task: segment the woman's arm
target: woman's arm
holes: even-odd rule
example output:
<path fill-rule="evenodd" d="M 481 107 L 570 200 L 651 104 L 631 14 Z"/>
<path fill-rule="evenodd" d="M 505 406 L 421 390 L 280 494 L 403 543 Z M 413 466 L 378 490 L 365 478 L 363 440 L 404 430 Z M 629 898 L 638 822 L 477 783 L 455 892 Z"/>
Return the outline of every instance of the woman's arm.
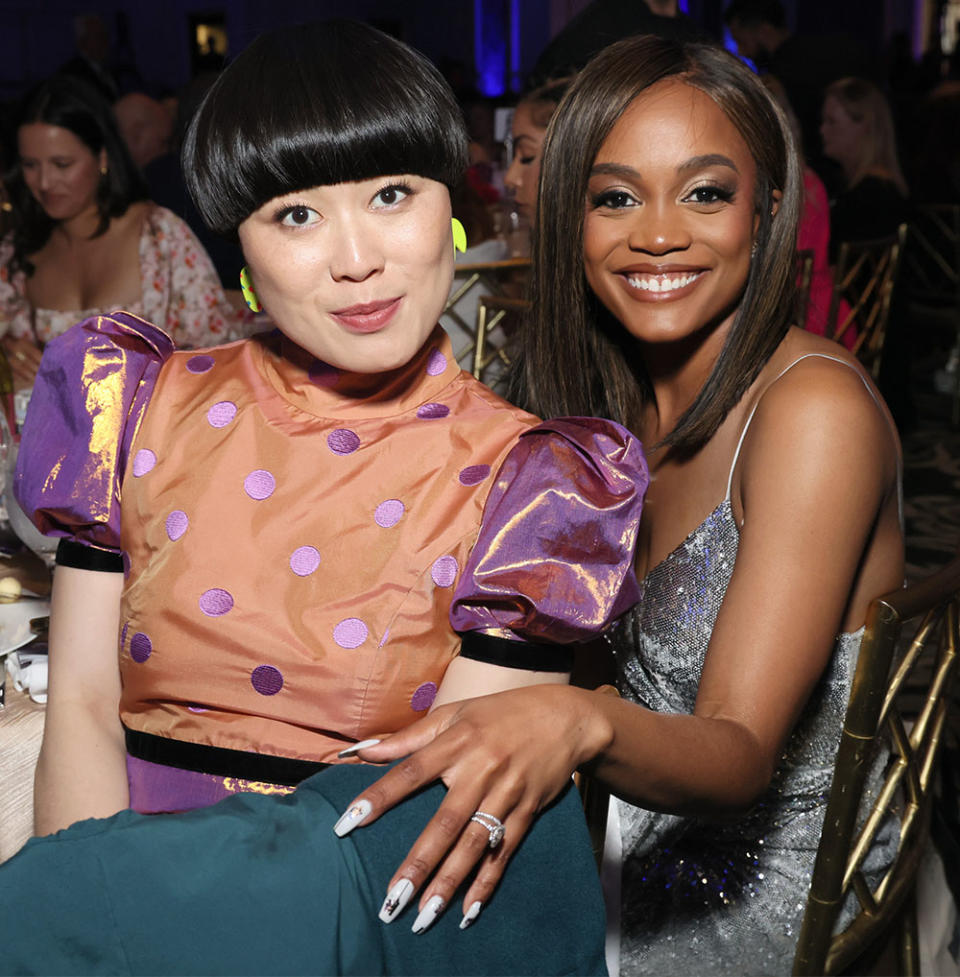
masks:
<path fill-rule="evenodd" d="M 124 574 L 58 566 L 55 572 L 51 606 L 49 694 L 43 740 L 35 778 L 35 832 L 40 835 L 52 833 L 82 819 L 109 816 L 129 806 L 123 730 L 119 718 L 120 680 L 117 659 L 120 598 Z"/>
<path fill-rule="evenodd" d="M 454 843 L 439 872 L 422 893 L 421 903 L 435 893 L 447 899 L 483 853 L 482 838 L 468 839 L 463 827 L 477 808 L 499 815 L 509 829 L 497 855 L 484 860 L 463 904 L 486 900 L 534 815 L 562 789 L 574 768 L 585 767 L 619 795 L 647 808 L 703 816 L 733 814 L 749 806 L 768 784 L 783 744 L 829 658 L 837 634 L 851 615 L 861 622 L 866 606 L 855 581 L 870 576 L 870 596 L 898 585 L 902 574 L 902 548 L 896 516 L 896 450 L 890 426 L 850 368 L 820 361 L 812 367 L 799 366 L 767 393 L 744 445 L 738 483 L 744 521 L 736 567 L 713 633 L 693 715 L 660 715 L 628 702 L 574 688 L 530 688 L 449 706 L 362 755 L 375 762 L 415 752 L 366 792 L 371 820 L 421 784 L 440 777 L 451 787 L 440 810 L 394 878 L 409 877 L 420 886 Z M 866 559 L 881 544 L 888 560 Z"/>

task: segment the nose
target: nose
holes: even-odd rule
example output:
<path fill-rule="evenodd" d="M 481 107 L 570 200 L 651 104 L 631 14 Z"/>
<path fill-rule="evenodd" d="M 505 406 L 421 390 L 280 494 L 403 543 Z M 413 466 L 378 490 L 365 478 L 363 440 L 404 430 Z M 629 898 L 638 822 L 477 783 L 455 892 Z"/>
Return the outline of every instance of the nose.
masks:
<path fill-rule="evenodd" d="M 639 207 L 635 208 L 636 212 L 632 218 L 627 241 L 630 250 L 657 255 L 661 255 L 684 250 L 690 246 L 691 238 L 682 214 L 676 209 L 661 203 L 648 202 Z"/>
<path fill-rule="evenodd" d="M 381 235 L 363 219 L 345 218 L 338 222 L 334 231 L 330 264 L 330 274 L 335 281 L 362 282 L 384 269 L 384 255 Z"/>
<path fill-rule="evenodd" d="M 504 175 L 504 187 L 514 196 L 516 196 L 522 184 L 522 174 L 521 165 L 518 158 L 514 156 Z"/>

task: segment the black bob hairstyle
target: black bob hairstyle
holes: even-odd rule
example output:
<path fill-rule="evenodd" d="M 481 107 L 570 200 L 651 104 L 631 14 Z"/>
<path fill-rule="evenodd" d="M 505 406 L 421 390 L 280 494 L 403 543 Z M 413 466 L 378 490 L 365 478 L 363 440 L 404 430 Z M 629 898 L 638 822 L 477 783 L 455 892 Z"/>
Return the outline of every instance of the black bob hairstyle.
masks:
<path fill-rule="evenodd" d="M 189 127 L 183 150 L 183 167 L 189 190 L 204 220 L 215 232 L 235 238 L 238 226 L 259 207 L 275 197 L 319 186 L 407 173 L 432 179 L 454 188 L 467 165 L 466 134 L 462 114 L 447 83 L 426 57 L 368 25 L 342 19 L 281 28 L 261 35 L 231 63 L 211 88 Z"/>

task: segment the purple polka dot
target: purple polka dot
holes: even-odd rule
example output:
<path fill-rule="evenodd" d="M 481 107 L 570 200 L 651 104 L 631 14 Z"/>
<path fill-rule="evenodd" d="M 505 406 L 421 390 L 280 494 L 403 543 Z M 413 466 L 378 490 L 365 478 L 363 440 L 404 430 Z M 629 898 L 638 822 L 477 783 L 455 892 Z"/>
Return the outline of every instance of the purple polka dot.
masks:
<path fill-rule="evenodd" d="M 187 361 L 186 368 L 189 372 L 196 374 L 201 374 L 207 372 L 213 367 L 215 362 L 213 357 L 208 355 L 203 354 L 194 356 Z"/>
<path fill-rule="evenodd" d="M 327 442 L 330 450 L 339 455 L 346 455 L 356 451 L 360 444 L 360 438 L 356 433 L 348 429 L 336 429 L 328 435 Z"/>
<path fill-rule="evenodd" d="M 432 578 L 436 586 L 443 588 L 451 586 L 454 582 L 459 568 L 456 559 L 452 556 L 448 555 L 439 558 L 433 563 L 431 573 Z"/>
<path fill-rule="evenodd" d="M 369 632 L 367 625 L 361 620 L 357 618 L 346 618 L 336 625 L 333 632 L 335 642 L 342 648 L 351 649 L 358 647 L 367 639 Z"/>
<path fill-rule="evenodd" d="M 126 551 L 122 551 L 121 554 L 123 573 L 125 579 L 129 577 L 131 570 L 131 561 L 129 555 Z"/>
<path fill-rule="evenodd" d="M 193 704 L 187 707 L 190 712 L 199 714 L 202 713 L 207 713 L 208 709 L 199 705 Z"/>
<path fill-rule="evenodd" d="M 473 465 L 464 468 L 459 474 L 459 480 L 463 486 L 472 486 L 478 484 L 483 481 L 489 476 L 491 469 L 489 465 Z"/>
<path fill-rule="evenodd" d="M 209 616 L 220 616 L 229 612 L 234 604 L 234 599 L 228 591 L 220 588 L 213 588 L 204 592 L 199 599 L 199 606 L 203 613 Z"/>
<path fill-rule="evenodd" d="M 228 401 L 222 401 L 211 406 L 207 413 L 207 420 L 210 425 L 215 428 L 221 428 L 226 426 L 235 418 L 238 409 L 235 403 Z"/>
<path fill-rule="evenodd" d="M 273 493 L 276 487 L 276 481 L 273 475 L 267 470 L 254 470 L 244 479 L 244 488 L 247 495 L 255 500 L 263 500 L 269 498 Z"/>
<path fill-rule="evenodd" d="M 320 561 L 320 555 L 318 550 L 314 546 L 305 545 L 296 549 L 292 554 L 289 561 L 290 568 L 297 575 L 303 577 L 311 574 L 318 568 Z"/>
<path fill-rule="evenodd" d="M 282 674 L 277 668 L 269 665 L 260 665 L 251 672 L 251 682 L 255 691 L 262 695 L 267 696 L 275 695 L 282 689 L 284 682 Z"/>
<path fill-rule="evenodd" d="M 383 647 L 387 643 L 389 636 L 390 631 L 389 626 L 385 632 L 378 645 L 378 647 Z"/>
<path fill-rule="evenodd" d="M 438 690 L 437 685 L 433 682 L 426 682 L 418 687 L 415 691 L 411 699 L 411 706 L 413 710 L 419 712 L 429 709 L 435 698 Z"/>
<path fill-rule="evenodd" d="M 340 377 L 340 371 L 334 367 L 320 360 L 316 360 L 310 368 L 308 372 L 309 379 L 319 386 L 330 388 L 335 387 Z"/>
<path fill-rule="evenodd" d="M 443 404 L 437 403 L 429 403 L 421 406 L 417 411 L 417 416 L 422 419 L 438 419 L 448 416 L 450 412 L 450 408 Z"/>
<path fill-rule="evenodd" d="M 382 528 L 390 528 L 398 523 L 405 513 L 405 508 L 402 502 L 396 499 L 389 499 L 380 503 L 375 510 L 375 522 Z"/>
<path fill-rule="evenodd" d="M 166 532 L 171 541 L 175 541 L 182 537 L 188 528 L 189 522 L 187 515 L 183 510 L 173 510 L 168 516 L 165 523 Z"/>
<path fill-rule="evenodd" d="M 133 476 L 140 477 L 151 471 L 155 466 L 157 459 L 155 453 L 149 449 L 140 449 L 135 455 L 133 463 Z"/>
<path fill-rule="evenodd" d="M 152 643 L 147 635 L 141 632 L 137 632 L 133 636 L 130 643 L 130 654 L 132 659 L 138 663 L 143 663 L 149 658 L 152 652 Z"/>
<path fill-rule="evenodd" d="M 125 643 L 129 627 L 129 622 L 126 622 L 123 627 L 121 633 L 120 639 L 121 649 L 122 649 Z"/>
<path fill-rule="evenodd" d="M 441 374 L 446 370 L 448 361 L 445 355 L 439 349 L 435 348 L 430 351 L 426 368 L 427 374 L 431 376 L 437 376 Z"/>

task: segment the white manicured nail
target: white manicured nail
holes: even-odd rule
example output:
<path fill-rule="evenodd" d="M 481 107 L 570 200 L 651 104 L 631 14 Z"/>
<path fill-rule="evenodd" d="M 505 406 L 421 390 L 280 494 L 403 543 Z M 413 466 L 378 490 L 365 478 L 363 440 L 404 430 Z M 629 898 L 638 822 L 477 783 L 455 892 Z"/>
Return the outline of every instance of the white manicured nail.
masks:
<path fill-rule="evenodd" d="M 466 914 L 464 915 L 459 927 L 462 930 L 469 928 L 476 919 L 481 911 L 482 905 L 481 901 L 475 901 L 469 908 Z"/>
<path fill-rule="evenodd" d="M 412 933 L 417 934 L 422 933 L 432 925 L 445 907 L 445 901 L 438 895 L 434 895 L 427 902 L 424 907 L 418 915 L 412 927 Z"/>
<path fill-rule="evenodd" d="M 333 829 L 335 834 L 339 837 L 343 837 L 348 834 L 368 817 L 372 810 L 372 805 L 367 799 L 361 799 L 354 803 L 337 821 Z"/>
<path fill-rule="evenodd" d="M 395 916 L 403 910 L 413 894 L 414 888 L 412 881 L 405 878 L 398 880 L 388 893 L 378 915 L 380 920 L 385 923 L 390 923 Z"/>
<path fill-rule="evenodd" d="M 338 753 L 338 758 L 347 758 L 355 756 L 359 752 L 364 749 L 378 744 L 382 741 L 378 738 L 371 738 L 359 742 L 343 750 Z"/>

